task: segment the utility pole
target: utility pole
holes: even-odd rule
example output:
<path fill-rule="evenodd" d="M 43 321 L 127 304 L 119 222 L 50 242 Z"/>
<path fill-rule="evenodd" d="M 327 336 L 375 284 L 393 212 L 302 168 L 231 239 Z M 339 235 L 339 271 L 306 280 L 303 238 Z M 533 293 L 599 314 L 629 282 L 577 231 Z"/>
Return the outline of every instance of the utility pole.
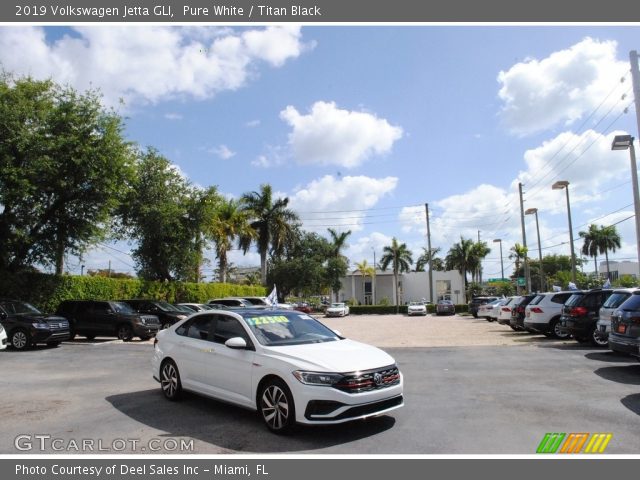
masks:
<path fill-rule="evenodd" d="M 482 267 L 481 262 L 480 265 L 479 264 L 478 269 L 479 283 L 482 284 Z M 480 230 L 477 231 L 478 240 L 478 244 L 479 244 L 481 240 L 480 237 Z"/>
<path fill-rule="evenodd" d="M 629 55 L 630 60 L 632 80 L 638 132 L 638 136 L 640 137 L 640 83 L 638 59 L 638 54 L 636 50 L 632 50 Z M 631 149 L 632 159 L 632 176 L 634 196 L 636 232 L 636 238 L 639 267 L 640 267 L 640 217 L 639 219 L 640 205 L 638 187 L 637 172 L 635 164 L 635 152 L 632 139 Z"/>
<path fill-rule="evenodd" d="M 108 267 L 108 278 L 110 278 L 111 274 L 111 260 L 109 260 Z"/>
<path fill-rule="evenodd" d="M 432 252 L 430 231 L 430 227 L 429 212 L 428 203 L 425 203 L 426 222 L 427 228 L 427 240 L 429 256 L 429 270 L 428 274 L 429 288 L 429 301 L 433 304 L 433 277 L 432 270 L 433 272 L 432 265 Z"/>
<path fill-rule="evenodd" d="M 521 215 L 521 227 L 522 231 L 523 247 L 525 250 L 524 265 L 525 287 L 526 292 L 530 292 L 530 281 L 528 264 L 527 253 L 527 249 L 526 234 L 524 216 L 524 212 L 523 189 L 522 191 L 523 184 L 519 182 L 518 186 L 519 190 L 519 195 Z"/>

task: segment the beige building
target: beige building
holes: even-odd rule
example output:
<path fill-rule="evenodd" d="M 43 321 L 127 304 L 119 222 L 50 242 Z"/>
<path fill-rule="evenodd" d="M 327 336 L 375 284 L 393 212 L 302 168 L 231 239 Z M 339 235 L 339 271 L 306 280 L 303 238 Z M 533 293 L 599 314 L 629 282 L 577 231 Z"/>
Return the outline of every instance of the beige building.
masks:
<path fill-rule="evenodd" d="M 428 272 L 415 272 L 405 273 L 398 276 L 400 304 L 416 301 L 431 301 L 435 303 L 440 299 L 446 298 L 451 300 L 455 303 L 466 303 L 464 292 L 464 283 L 461 274 L 457 271 L 433 271 L 434 299 L 430 299 Z M 392 271 L 377 271 L 374 279 L 362 276 L 360 271 L 356 270 L 340 280 L 342 285 L 338 296 L 340 301 L 354 300 L 359 304 L 380 304 L 382 299 L 386 298 L 389 304 L 396 304 L 394 277 Z"/>

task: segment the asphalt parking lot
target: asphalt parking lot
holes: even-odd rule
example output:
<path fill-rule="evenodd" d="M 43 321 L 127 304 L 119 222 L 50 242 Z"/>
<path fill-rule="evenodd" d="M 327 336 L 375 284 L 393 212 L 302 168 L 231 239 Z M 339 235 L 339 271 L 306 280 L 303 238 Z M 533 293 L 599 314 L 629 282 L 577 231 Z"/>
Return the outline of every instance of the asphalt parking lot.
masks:
<path fill-rule="evenodd" d="M 150 373 L 152 342 L 86 341 L 67 342 L 56 348 L 40 347 L 24 352 L 0 351 L 3 374 L 0 381 L 2 429 L 0 435 L 0 454 L 37 453 L 76 453 L 75 446 L 84 441 L 93 442 L 93 449 L 85 453 L 174 453 L 453 454 L 533 454 L 546 432 L 609 432 L 614 434 L 606 453 L 629 454 L 640 452 L 640 363 L 604 350 L 512 331 L 508 328 L 469 317 L 350 317 L 325 321 L 348 337 L 382 346 L 395 357 L 405 377 L 405 407 L 389 415 L 345 425 L 299 428 L 293 436 L 281 437 L 268 433 L 255 413 L 190 394 L 178 404 L 165 401 Z M 16 437 L 27 435 L 18 442 L 23 450 L 16 449 Z"/>

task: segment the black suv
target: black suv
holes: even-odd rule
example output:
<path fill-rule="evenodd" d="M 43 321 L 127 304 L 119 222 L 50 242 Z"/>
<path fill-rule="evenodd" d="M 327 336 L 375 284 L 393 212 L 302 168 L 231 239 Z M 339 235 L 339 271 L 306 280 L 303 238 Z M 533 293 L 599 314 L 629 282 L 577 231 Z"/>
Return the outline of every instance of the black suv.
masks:
<path fill-rule="evenodd" d="M 0 299 L 0 322 L 6 331 L 9 342 L 16 350 L 22 350 L 39 343 L 45 343 L 50 346 L 56 346 L 62 341 L 70 339 L 69 321 L 65 318 L 44 314 L 32 305 L 18 300 Z"/>
<path fill-rule="evenodd" d="M 71 326 L 71 339 L 80 334 L 91 340 L 98 336 L 116 337 L 124 341 L 129 341 L 136 336 L 143 340 L 147 340 L 158 332 L 160 323 L 157 317 L 152 315 L 141 315 L 135 312 L 126 304 L 114 301 L 66 300 L 59 305 L 56 313 L 63 315 L 68 318 Z"/>
<path fill-rule="evenodd" d="M 526 311 L 526 307 L 533 299 L 537 297 L 537 294 L 526 294 L 521 297 L 520 301 L 516 304 L 514 304 L 511 310 L 511 318 L 509 324 L 512 329 L 518 331 L 522 331 L 526 330 L 524 324 L 525 317 Z M 531 330 L 527 330 L 533 333 L 535 333 Z"/>
<path fill-rule="evenodd" d="M 609 334 L 608 341 L 609 348 L 616 352 L 637 356 L 639 354 L 640 342 L 640 291 L 634 293 L 615 310 L 611 317 L 611 330 Z"/>
<path fill-rule="evenodd" d="M 186 318 L 190 315 L 167 302 L 163 301 L 139 299 L 132 299 L 130 300 L 122 300 L 122 302 L 126 303 L 135 311 L 139 313 L 149 314 L 157 316 L 160 322 L 161 329 L 166 329 L 177 322 Z"/>
<path fill-rule="evenodd" d="M 580 343 L 590 342 L 595 346 L 599 346 L 598 337 L 597 324 L 599 316 L 599 310 L 608 298 L 613 293 L 613 289 L 594 289 L 586 291 L 575 291 L 564 304 L 560 321 L 561 329 L 570 334 Z"/>
<path fill-rule="evenodd" d="M 474 318 L 478 318 L 478 310 L 479 306 L 486 304 L 499 299 L 499 297 L 493 296 L 479 296 L 472 298 L 468 305 L 468 311 L 472 314 Z"/>

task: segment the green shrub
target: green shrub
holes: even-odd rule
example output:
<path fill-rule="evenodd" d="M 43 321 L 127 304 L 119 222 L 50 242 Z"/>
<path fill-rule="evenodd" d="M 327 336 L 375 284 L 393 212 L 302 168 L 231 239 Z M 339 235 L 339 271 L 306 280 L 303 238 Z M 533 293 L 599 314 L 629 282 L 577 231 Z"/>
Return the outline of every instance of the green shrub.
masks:
<path fill-rule="evenodd" d="M 46 312 L 53 312 L 63 300 L 114 300 L 132 298 L 143 298 L 169 301 L 170 303 L 187 302 L 203 303 L 209 299 L 230 296 L 266 296 L 265 287 L 215 283 L 152 282 L 138 279 L 118 279 L 95 276 L 74 276 L 66 275 L 60 276 L 37 273 L 5 274 L 0 275 L 0 297 L 13 298 L 29 302 Z"/>

